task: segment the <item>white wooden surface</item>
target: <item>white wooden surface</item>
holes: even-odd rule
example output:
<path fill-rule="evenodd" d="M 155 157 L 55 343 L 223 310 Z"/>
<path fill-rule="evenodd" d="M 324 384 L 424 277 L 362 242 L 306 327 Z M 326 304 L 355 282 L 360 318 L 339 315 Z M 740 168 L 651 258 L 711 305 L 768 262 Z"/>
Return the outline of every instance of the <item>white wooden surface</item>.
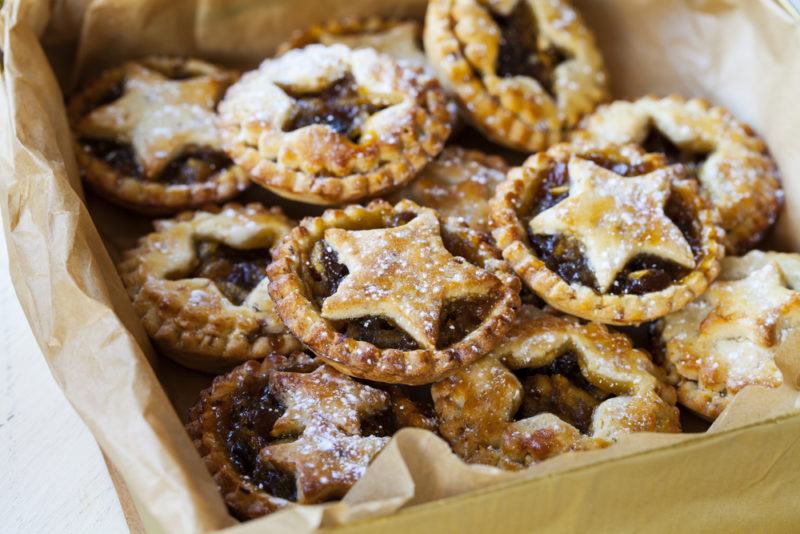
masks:
<path fill-rule="evenodd" d="M 3 237 L 0 231 L 0 533 L 95 533 L 111 534 L 128 531 L 120 504 L 100 450 L 86 427 L 66 400 L 54 381 L 35 341 L 17 301 L 8 276 L 8 260 Z"/>

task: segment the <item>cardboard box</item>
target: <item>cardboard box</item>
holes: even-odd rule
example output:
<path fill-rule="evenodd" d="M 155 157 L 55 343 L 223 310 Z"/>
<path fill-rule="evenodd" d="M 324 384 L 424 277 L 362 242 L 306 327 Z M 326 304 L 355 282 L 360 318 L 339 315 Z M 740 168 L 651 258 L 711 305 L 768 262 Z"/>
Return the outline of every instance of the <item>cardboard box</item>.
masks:
<path fill-rule="evenodd" d="M 238 526 L 228 515 L 212 481 L 184 431 L 181 419 L 208 379 L 156 357 L 132 309 L 113 265 L 114 255 L 147 229 L 143 222 L 84 194 L 72 153 L 62 95 L 87 76 L 124 59 L 152 52 L 193 55 L 238 66 L 254 66 L 296 27 L 348 14 L 423 15 L 424 1 L 328 0 L 322 4 L 313 0 L 55 0 L 11 0 L 3 7 L 1 22 L 3 62 L 0 89 L 0 169 L 3 175 L 2 210 L 14 285 L 31 326 L 57 380 L 124 481 L 118 484 L 133 529 L 150 532 L 203 531 L 232 527 L 225 532 L 304 531 L 341 524 L 337 531 L 437 532 L 532 531 L 643 531 L 676 529 L 739 531 L 793 531 L 800 525 L 800 403 L 797 377 L 787 377 L 785 386 L 775 390 L 748 387 L 706 434 L 628 436 L 610 449 L 556 457 L 523 473 L 502 473 L 483 466 L 464 466 L 434 435 L 413 429 L 400 432 L 342 503 L 296 507 Z M 703 96 L 732 110 L 764 136 L 782 171 L 788 201 L 771 246 L 800 251 L 800 105 L 800 19 L 784 4 L 766 0 L 583 0 L 576 3 L 596 33 L 610 69 L 614 96 L 622 98 L 651 93 Z"/>

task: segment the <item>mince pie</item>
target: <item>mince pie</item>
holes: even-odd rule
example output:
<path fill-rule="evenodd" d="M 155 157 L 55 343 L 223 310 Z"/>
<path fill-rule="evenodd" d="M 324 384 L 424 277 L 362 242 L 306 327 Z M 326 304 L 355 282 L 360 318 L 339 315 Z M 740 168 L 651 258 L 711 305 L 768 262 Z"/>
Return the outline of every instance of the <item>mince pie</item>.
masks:
<path fill-rule="evenodd" d="M 424 35 L 425 49 L 442 82 L 454 92 L 466 117 L 489 138 L 510 148 L 535 152 L 561 139 L 562 130 L 575 125 L 582 115 L 592 111 L 597 104 L 607 98 L 607 76 L 593 36 L 573 7 L 565 0 L 431 0 L 428 5 Z"/>
<path fill-rule="evenodd" d="M 275 250 L 275 261 L 269 266 L 270 292 L 279 315 L 290 331 L 327 363 L 352 376 L 389 383 L 428 384 L 485 355 L 504 335 L 519 304 L 519 282 L 484 235 L 451 221 L 441 222 L 435 211 L 404 199 L 395 206 L 377 200 L 365 207 L 353 205 L 341 210 L 327 210 L 321 217 L 305 219 Z"/>
<path fill-rule="evenodd" d="M 291 50 L 278 58 L 265 60 L 257 70 L 245 74 L 230 89 L 220 105 L 222 139 L 227 151 L 255 182 L 287 198 L 318 204 L 346 203 L 386 193 L 408 181 L 442 149 L 451 129 L 452 110 L 447 97 L 436 80 L 419 69 L 399 64 L 391 58 L 372 49 L 352 50 L 343 45 L 327 46 L 314 44 L 301 49 Z"/>
<path fill-rule="evenodd" d="M 73 97 L 68 106 L 77 158 L 83 177 L 92 189 L 111 201 L 134 210 L 150 213 L 164 213 L 231 199 L 250 185 L 245 175 L 222 150 L 217 121 L 216 107 L 226 90 L 237 79 L 237 73 L 194 59 L 151 57 L 138 61 L 131 61 L 105 72 Z"/>
<path fill-rule="evenodd" d="M 508 167 L 504 160 L 498 156 L 488 155 L 476 150 L 468 150 L 452 145 L 445 148 L 440 155 L 423 169 L 410 185 L 394 194 L 391 198 L 397 200 L 407 198 L 421 205 L 435 209 L 443 216 L 447 218 L 451 217 L 466 224 L 477 231 L 489 232 L 489 201 L 494 195 L 497 185 L 504 180 Z"/>
<path fill-rule="evenodd" d="M 300 348 L 298 341 L 286 331 L 275 312 L 267 290 L 266 266 L 271 261 L 270 248 L 292 228 L 292 222 L 277 208 L 267 209 L 259 204 L 245 205 L 230 204 L 218 210 L 186 212 L 173 219 L 156 221 L 156 231 L 142 238 L 137 248 L 127 251 L 118 268 L 146 331 L 164 353 L 188 367 L 211 372 L 229 368 L 246 360 L 262 358 L 273 352 L 285 353 Z"/>
<path fill-rule="evenodd" d="M 260 362 L 250 361 L 215 379 L 212 386 L 203 392 L 197 404 L 192 408 L 187 428 L 232 513 L 241 519 L 263 516 L 292 503 L 312 504 L 342 498 L 399 428 L 410 426 L 436 429 L 431 408 L 402 393 L 359 382 L 300 353 L 289 356 L 270 355 Z"/>
<path fill-rule="evenodd" d="M 554 315 L 527 305 L 520 310 L 507 339 L 486 357 L 432 386 L 432 394 L 441 432 L 459 456 L 469 463 L 482 463 L 509 469 L 519 469 L 563 452 L 603 447 L 630 432 L 680 432 L 680 425 L 674 389 L 663 381 L 661 370 L 654 365 L 645 352 L 635 349 L 627 337 L 596 323 L 583 324 L 575 318 Z"/>
<path fill-rule="evenodd" d="M 505 258 L 533 291 L 550 305 L 562 311 L 590 320 L 613 324 L 634 324 L 658 318 L 681 308 L 700 295 L 717 275 L 723 248 L 718 241 L 718 230 L 714 224 L 715 213 L 707 208 L 694 180 L 686 179 L 680 167 L 668 166 L 663 155 L 645 153 L 636 145 L 593 147 L 560 144 L 529 158 L 523 166 L 511 170 L 492 201 L 494 236 Z"/>
<path fill-rule="evenodd" d="M 720 215 L 720 225 L 726 232 L 724 243 L 728 254 L 741 254 L 759 244 L 775 222 L 783 203 L 783 192 L 777 168 L 764 143 L 748 126 L 738 121 L 726 110 L 699 99 L 686 100 L 676 95 L 666 98 L 645 97 L 634 102 L 620 101 L 600 108 L 592 115 L 584 119 L 579 130 L 572 135 L 574 140 L 605 143 L 637 143 L 649 152 L 664 153 L 670 163 L 683 165 L 691 176 L 697 178 Z"/>
<path fill-rule="evenodd" d="M 723 259 L 720 277 L 700 298 L 683 309 L 662 319 L 659 324 L 661 347 L 672 379 L 677 387 L 679 402 L 706 418 L 712 420 L 721 413 L 739 391 L 749 385 L 779 387 L 786 378 L 779 368 L 792 357 L 796 360 L 800 346 L 800 255 L 753 251 L 742 257 L 731 257 Z"/>
<path fill-rule="evenodd" d="M 290 38 L 277 49 L 279 55 L 293 49 L 305 47 L 312 44 L 320 44 L 327 45 L 342 44 L 352 49 L 371 48 L 379 52 L 390 56 L 400 62 L 406 62 L 415 67 L 429 68 L 425 54 L 421 47 L 421 29 L 418 21 L 389 19 L 379 17 L 357 18 L 352 17 L 321 24 L 313 25 L 305 30 L 294 32 Z"/>

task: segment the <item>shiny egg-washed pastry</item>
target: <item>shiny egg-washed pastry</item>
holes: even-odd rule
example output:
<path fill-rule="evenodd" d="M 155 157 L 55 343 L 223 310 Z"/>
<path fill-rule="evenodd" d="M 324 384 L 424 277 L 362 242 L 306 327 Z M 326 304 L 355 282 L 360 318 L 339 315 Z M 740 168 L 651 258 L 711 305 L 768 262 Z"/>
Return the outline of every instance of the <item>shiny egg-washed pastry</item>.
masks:
<path fill-rule="evenodd" d="M 394 206 L 384 201 L 374 201 L 365 207 L 354 205 L 341 210 L 328 210 L 320 217 L 305 219 L 276 249 L 274 262 L 269 266 L 270 290 L 277 312 L 289 330 L 328 364 L 352 376 L 382 382 L 409 384 L 428 384 L 483 356 L 502 339 L 519 305 L 519 282 L 484 235 L 465 226 L 441 220 L 435 211 L 405 200 Z"/>
<path fill-rule="evenodd" d="M 78 92 L 70 101 L 68 108 L 77 159 L 85 182 L 102 196 L 120 205 L 140 212 L 161 213 L 180 210 L 229 199 L 244 190 L 250 183 L 246 176 L 223 151 L 217 125 L 216 107 L 226 90 L 238 78 L 238 73 L 195 59 L 185 59 L 155 56 L 128 62 L 104 72 Z"/>
<path fill-rule="evenodd" d="M 720 225 L 726 232 L 724 243 L 728 254 L 742 254 L 760 243 L 777 219 L 784 197 L 777 167 L 764 142 L 745 124 L 736 119 L 730 112 L 700 99 L 688 100 L 675 95 L 666 98 L 646 97 L 632 102 L 620 101 L 601 107 L 582 121 L 577 131 L 572 134 L 573 141 L 596 143 L 639 143 L 646 151 L 664 153 L 670 163 L 680 163 L 697 179 L 720 215 Z"/>
<path fill-rule="evenodd" d="M 608 96 L 606 71 L 592 34 L 567 0 L 431 0 L 428 5 L 424 33 L 425 49 L 431 63 L 442 81 L 455 95 L 466 118 L 491 140 L 517 150 L 530 151 L 540 150 L 560 140 L 564 129 L 575 125 L 580 118 Z"/>
<path fill-rule="evenodd" d="M 612 324 L 635 324 L 655 319 L 681 308 L 702 294 L 718 273 L 723 247 L 719 241 L 714 212 L 707 207 L 695 181 L 685 178 L 677 167 L 669 166 L 662 154 L 646 154 L 636 145 L 595 147 L 560 144 L 529 158 L 524 165 L 511 170 L 492 201 L 493 235 L 505 258 L 530 289 L 554 308 L 588 320 Z"/>
<path fill-rule="evenodd" d="M 250 519 L 271 513 L 292 503 L 313 504 L 342 498 L 363 474 L 374 457 L 382 450 L 396 430 L 410 425 L 433 430 L 435 426 L 428 409 L 397 388 L 382 388 L 358 382 L 300 352 L 288 356 L 273 354 L 260 361 L 250 361 L 215 379 L 212 386 L 204 391 L 190 413 L 187 429 L 231 512 L 240 519 Z"/>
<path fill-rule="evenodd" d="M 450 145 L 444 149 L 440 155 L 423 169 L 412 183 L 392 195 L 391 200 L 409 199 L 423 206 L 435 209 L 445 218 L 453 218 L 466 224 L 475 230 L 482 232 L 489 232 L 489 202 L 494 195 L 497 185 L 504 180 L 508 167 L 501 157 Z"/>
<path fill-rule="evenodd" d="M 258 69 L 246 73 L 229 89 L 219 107 L 221 135 L 225 149 L 255 182 L 286 198 L 317 204 L 343 204 L 388 193 L 407 182 L 441 151 L 450 133 L 453 114 L 449 99 L 435 78 L 420 69 L 400 64 L 388 56 L 369 48 L 354 50 L 340 44 L 328 46 L 313 44 L 301 49 L 291 50 L 279 57 L 265 60 Z"/>
<path fill-rule="evenodd" d="M 221 208 L 182 213 L 174 219 L 156 221 L 155 231 L 142 238 L 137 247 L 126 252 L 118 269 L 146 331 L 163 353 L 190 368 L 212 372 L 226 369 L 248 360 L 262 358 L 273 352 L 287 353 L 300 348 L 300 344 L 285 328 L 275 312 L 267 290 L 266 268 L 271 259 L 270 250 L 294 225 L 278 208 L 268 209 L 259 204 L 229 204 Z"/>
<path fill-rule="evenodd" d="M 680 425 L 674 389 L 663 380 L 663 372 L 652 363 L 647 353 L 634 348 L 626 336 L 595 323 L 583 324 L 575 318 L 553 315 L 526 304 L 520 311 L 505 341 L 494 349 L 488 356 L 432 386 L 432 395 L 442 434 L 459 456 L 467 462 L 493 465 L 507 469 L 519 469 L 561 453 L 607 446 L 622 435 L 634 432 L 680 432 Z"/>
<path fill-rule="evenodd" d="M 781 363 L 793 358 L 796 362 L 800 350 L 800 255 L 770 252 L 752 251 L 743 257 L 728 257 L 723 260 L 720 276 L 700 298 L 680 311 L 667 316 L 659 322 L 660 341 L 671 379 L 676 385 L 680 403 L 711 421 L 719 416 L 740 390 L 751 385 L 775 387 L 798 378 L 785 376 L 781 369 Z"/>

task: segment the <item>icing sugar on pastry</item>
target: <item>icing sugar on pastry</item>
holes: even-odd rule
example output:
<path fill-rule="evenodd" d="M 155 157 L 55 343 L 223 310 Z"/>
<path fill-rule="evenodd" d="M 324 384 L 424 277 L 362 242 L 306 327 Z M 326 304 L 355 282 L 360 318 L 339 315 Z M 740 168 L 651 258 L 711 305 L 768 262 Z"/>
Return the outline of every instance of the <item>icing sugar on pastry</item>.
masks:
<path fill-rule="evenodd" d="M 674 373 L 680 402 L 709 419 L 715 419 L 741 389 L 749 385 L 776 387 L 783 383 L 784 377 L 778 364 L 781 357 L 795 351 L 800 341 L 800 294 L 797 290 L 800 256 L 792 254 L 768 253 L 754 251 L 744 256 L 725 258 L 720 278 L 700 298 L 679 312 L 666 316 L 660 323 L 661 338 L 667 360 Z"/>
<path fill-rule="evenodd" d="M 136 63 L 125 65 L 124 93 L 120 98 L 111 103 L 93 110 L 76 127 L 81 134 L 99 138 L 112 138 L 131 143 L 147 177 L 155 177 L 188 146 L 208 147 L 214 149 L 221 149 L 216 123 L 215 107 L 227 85 L 221 80 L 209 75 L 195 77 L 184 80 L 172 80 L 158 72 Z"/>
<path fill-rule="evenodd" d="M 582 250 L 596 278 L 600 291 L 607 291 L 617 275 L 631 259 L 640 254 L 651 254 L 673 261 L 690 269 L 695 266 L 692 250 L 681 231 L 663 212 L 670 193 L 670 171 L 660 168 L 648 174 L 628 178 L 607 170 L 588 160 L 573 155 L 568 164 L 568 171 L 570 175 L 569 196 L 563 201 L 535 216 L 530 222 L 531 231 L 538 234 L 566 233 L 575 236 L 582 245 Z"/>
<path fill-rule="evenodd" d="M 423 166 L 440 152 L 451 130 L 452 112 L 448 98 L 433 77 L 371 49 L 352 50 L 341 44 L 329 46 L 313 44 L 301 49 L 291 50 L 276 58 L 265 60 L 258 69 L 245 74 L 227 93 L 220 107 L 223 144 L 235 160 L 252 175 L 254 181 L 285 197 L 317 204 L 346 203 L 388 192 L 411 179 Z"/>
<path fill-rule="evenodd" d="M 437 340 L 442 308 L 445 301 L 490 295 L 500 287 L 500 281 L 492 275 L 449 253 L 445 248 L 440 235 L 439 221 L 433 212 L 425 211 L 405 225 L 388 229 L 363 230 L 355 232 L 332 228 L 325 232 L 325 239 L 338 254 L 340 260 L 349 270 L 349 274 L 340 284 L 336 292 L 325 300 L 322 309 L 322 316 L 329 319 L 345 319 L 371 315 L 383 316 L 392 319 L 424 348 L 434 350 Z"/>

